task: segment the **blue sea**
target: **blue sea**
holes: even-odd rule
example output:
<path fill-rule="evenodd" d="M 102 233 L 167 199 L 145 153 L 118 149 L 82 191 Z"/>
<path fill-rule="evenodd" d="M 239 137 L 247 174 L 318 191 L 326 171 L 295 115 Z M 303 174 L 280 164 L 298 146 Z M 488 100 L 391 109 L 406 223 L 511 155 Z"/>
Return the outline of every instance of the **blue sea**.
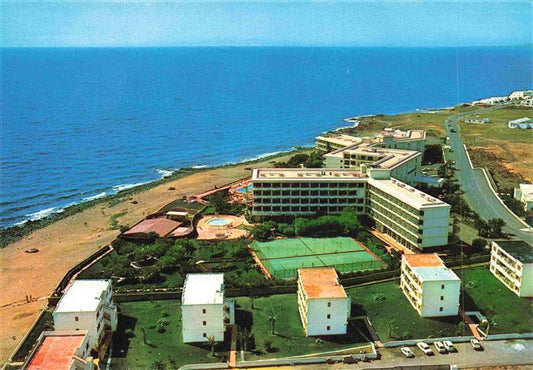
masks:
<path fill-rule="evenodd" d="M 316 134 L 346 125 L 343 119 L 349 116 L 406 112 L 421 108 L 450 106 L 458 103 L 532 87 L 532 58 L 530 48 L 441 48 L 411 49 L 379 48 L 252 48 L 1 48 L 1 175 L 0 226 L 4 227 L 57 212 L 69 205 L 104 196 L 135 185 L 156 180 L 182 167 L 212 166 L 241 161 L 303 145 L 311 145 Z"/>

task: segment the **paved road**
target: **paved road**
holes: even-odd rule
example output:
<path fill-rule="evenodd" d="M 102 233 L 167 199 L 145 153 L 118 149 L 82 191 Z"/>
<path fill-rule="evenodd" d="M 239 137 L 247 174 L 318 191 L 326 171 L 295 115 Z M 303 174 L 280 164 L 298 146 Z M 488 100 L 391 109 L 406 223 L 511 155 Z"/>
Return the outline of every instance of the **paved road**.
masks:
<path fill-rule="evenodd" d="M 458 114 L 448 118 L 445 123 L 446 134 L 450 139 L 448 143 L 453 151 L 450 158 L 455 161 L 456 175 L 463 189 L 465 198 L 470 207 L 474 210 L 484 219 L 500 218 L 504 220 L 506 224 L 504 231 L 513 235 L 517 238 L 533 242 L 533 233 L 508 210 L 501 202 L 497 196 L 492 190 L 489 183 L 482 170 L 471 168 L 457 121 L 467 114 Z M 501 107 L 492 107 L 482 111 L 498 109 Z"/>

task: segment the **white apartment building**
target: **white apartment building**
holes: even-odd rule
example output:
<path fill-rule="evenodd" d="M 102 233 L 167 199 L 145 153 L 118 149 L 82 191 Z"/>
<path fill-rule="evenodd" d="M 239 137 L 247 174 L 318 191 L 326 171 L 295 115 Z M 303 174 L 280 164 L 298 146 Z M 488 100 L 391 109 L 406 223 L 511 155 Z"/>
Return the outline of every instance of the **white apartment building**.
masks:
<path fill-rule="evenodd" d="M 533 90 L 525 90 L 521 91 L 516 91 L 512 92 L 509 96 L 509 99 L 514 100 L 518 100 L 525 99 L 533 97 Z"/>
<path fill-rule="evenodd" d="M 39 336 L 36 343 L 22 367 L 23 370 L 94 370 L 96 365 L 91 356 L 91 349 L 89 345 L 87 331 L 44 331 Z"/>
<path fill-rule="evenodd" d="M 503 241 L 491 241 L 491 252 L 490 269 L 491 273 L 513 292 L 521 297 L 533 297 L 533 246 L 526 242 L 521 240 L 507 240 Z"/>
<path fill-rule="evenodd" d="M 316 144 L 316 150 L 324 152 L 329 152 L 344 148 L 348 146 L 359 144 L 365 141 L 370 141 L 370 138 L 365 138 L 357 137 L 349 135 L 341 134 L 328 134 L 326 135 L 320 135 L 315 138 Z"/>
<path fill-rule="evenodd" d="M 298 270 L 298 305 L 301 321 L 307 336 L 338 335 L 346 334 L 347 330 L 347 321 L 350 315 L 351 309 L 351 301 L 338 279 L 337 273 L 334 268 L 302 268 Z"/>
<path fill-rule="evenodd" d="M 514 188 L 514 199 L 518 200 L 522 203 L 523 207 L 526 212 L 533 210 L 533 184 L 519 184 L 518 188 Z"/>
<path fill-rule="evenodd" d="M 369 168 L 366 174 L 350 169 L 273 169 L 254 169 L 252 174 L 253 192 L 253 201 L 252 216 L 257 222 L 268 218 L 313 216 L 320 213 L 327 214 L 340 214 L 345 208 L 350 208 L 361 214 L 369 214 L 374 220 L 378 230 L 389 235 L 403 245 L 417 249 L 446 245 L 448 241 L 450 205 L 413 188 L 391 177 L 389 170 Z"/>
<path fill-rule="evenodd" d="M 227 325 L 234 325 L 234 300 L 224 298 L 224 276 L 221 272 L 217 274 L 187 274 L 183 289 L 181 310 L 182 308 L 182 334 L 184 343 L 201 342 L 207 342 L 209 337 L 213 337 L 216 341 L 220 342 L 224 340 L 224 335 Z"/>
<path fill-rule="evenodd" d="M 97 350 L 100 344 L 106 339 L 110 339 L 112 332 L 116 331 L 118 321 L 117 308 L 112 299 L 112 280 L 75 280 L 62 297 L 58 303 L 53 313 L 54 327 L 56 331 L 65 330 L 87 330 L 88 342 L 91 349 Z"/>
<path fill-rule="evenodd" d="M 528 117 L 524 117 L 524 118 L 517 119 L 508 121 L 508 127 L 514 129 L 514 128 L 525 129 L 529 129 L 533 128 L 533 121 L 532 119 Z"/>
<path fill-rule="evenodd" d="M 425 130 L 409 130 L 405 131 L 391 128 L 384 128 L 374 141 L 380 146 L 393 149 L 399 149 L 415 151 L 423 153 L 425 149 L 426 134 Z"/>
<path fill-rule="evenodd" d="M 435 254 L 404 254 L 402 258 L 400 286 L 408 300 L 418 313 L 423 317 L 454 316 L 458 314 L 459 307 L 460 289 L 461 281 L 454 272 L 446 267 L 441 259 Z"/>

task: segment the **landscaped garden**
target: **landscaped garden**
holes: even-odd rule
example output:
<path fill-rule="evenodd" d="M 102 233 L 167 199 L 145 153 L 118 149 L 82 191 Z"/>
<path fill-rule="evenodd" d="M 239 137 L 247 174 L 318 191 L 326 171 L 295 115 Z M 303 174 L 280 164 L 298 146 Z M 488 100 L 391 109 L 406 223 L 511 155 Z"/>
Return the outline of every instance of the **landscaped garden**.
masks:
<path fill-rule="evenodd" d="M 367 344 L 371 341 L 371 337 L 362 321 L 349 323 L 348 335 L 324 337 L 306 337 L 299 314 L 296 294 L 286 294 L 260 298 L 239 297 L 236 301 L 236 321 L 239 326 L 239 333 L 238 338 L 246 342 L 241 348 L 246 350 L 246 360 L 286 357 L 298 355 L 340 350 L 344 348 L 350 348 Z"/>
<path fill-rule="evenodd" d="M 487 318 L 490 323 L 489 334 L 508 333 L 523 333 L 532 331 L 533 323 L 533 300 L 530 298 L 521 298 L 512 292 L 491 273 L 487 267 L 468 268 L 457 274 L 462 280 L 465 293 L 464 302 L 466 311 L 479 311 Z"/>
<path fill-rule="evenodd" d="M 175 300 L 166 300 L 162 301 L 144 301 L 120 303 L 119 327 L 113 338 L 113 347 L 111 368 L 120 368 L 143 369 L 158 368 L 175 369 L 188 363 L 219 362 L 227 360 L 229 346 L 229 340 L 215 346 L 215 357 L 210 356 L 211 348 L 209 344 L 184 344 L 182 340 L 182 330 L 180 302 Z"/>

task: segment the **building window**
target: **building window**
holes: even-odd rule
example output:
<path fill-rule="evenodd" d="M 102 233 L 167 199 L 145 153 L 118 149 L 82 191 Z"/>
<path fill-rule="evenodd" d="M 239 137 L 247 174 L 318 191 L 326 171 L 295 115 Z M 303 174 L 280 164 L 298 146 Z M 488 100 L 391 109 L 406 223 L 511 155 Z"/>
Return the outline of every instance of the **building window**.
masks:
<path fill-rule="evenodd" d="M 330 331 L 330 326 L 326 326 L 326 330 L 329 331 Z"/>
<path fill-rule="evenodd" d="M 206 314 L 206 309 L 202 309 L 202 313 L 205 314 Z"/>
<path fill-rule="evenodd" d="M 327 307 L 331 307 L 331 302 L 327 302 Z"/>
<path fill-rule="evenodd" d="M 444 296 L 441 296 L 440 299 L 442 302 L 444 300 Z"/>
<path fill-rule="evenodd" d="M 207 333 L 203 333 L 203 337 L 206 338 L 207 337 Z"/>
<path fill-rule="evenodd" d="M 439 310 L 441 313 L 443 311 L 443 307 L 440 307 Z"/>
<path fill-rule="evenodd" d="M 327 314 L 327 319 L 330 319 L 331 318 L 331 314 Z"/>
<path fill-rule="evenodd" d="M 79 317 L 77 316 L 75 316 L 75 321 L 79 321 Z"/>
<path fill-rule="evenodd" d="M 442 284 L 441 287 L 441 289 L 445 289 L 445 284 Z"/>
<path fill-rule="evenodd" d="M 206 326 L 207 322 L 205 321 L 203 321 L 203 326 Z"/>

